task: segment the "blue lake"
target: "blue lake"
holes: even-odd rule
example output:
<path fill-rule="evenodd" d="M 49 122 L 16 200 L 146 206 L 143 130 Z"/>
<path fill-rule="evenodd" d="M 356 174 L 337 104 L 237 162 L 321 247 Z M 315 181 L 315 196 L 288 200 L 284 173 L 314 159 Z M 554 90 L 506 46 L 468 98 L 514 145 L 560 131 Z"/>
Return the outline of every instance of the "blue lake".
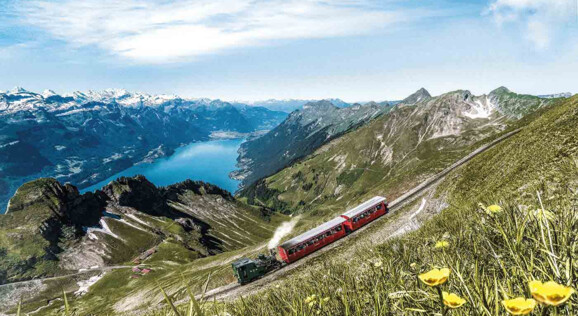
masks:
<path fill-rule="evenodd" d="M 100 188 L 119 177 L 124 176 L 128 177 L 140 174 L 144 175 L 148 180 L 158 186 L 165 186 L 189 179 L 194 180 L 201 180 L 216 185 L 233 193 L 237 190 L 239 181 L 229 178 L 229 173 L 235 169 L 236 159 L 238 155 L 237 151 L 243 141 L 242 139 L 235 139 L 233 140 L 219 140 L 190 144 L 177 149 L 174 154 L 168 157 L 158 159 L 151 163 L 141 163 L 114 175 L 107 179 L 87 188 L 81 190 L 81 192 L 93 191 Z"/>

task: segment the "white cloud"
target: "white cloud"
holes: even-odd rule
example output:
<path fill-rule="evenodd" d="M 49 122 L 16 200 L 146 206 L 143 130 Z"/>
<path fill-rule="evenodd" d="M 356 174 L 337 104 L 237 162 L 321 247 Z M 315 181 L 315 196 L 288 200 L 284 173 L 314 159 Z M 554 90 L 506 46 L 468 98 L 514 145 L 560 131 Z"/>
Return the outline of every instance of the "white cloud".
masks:
<path fill-rule="evenodd" d="M 567 24 L 577 19 L 577 0 L 495 0 L 489 5 L 488 12 L 493 15 L 496 22 L 500 25 L 508 23 L 522 23 L 526 33 L 525 38 L 532 42 L 537 49 L 544 49 L 548 47 L 552 41 L 562 30 Z"/>
<path fill-rule="evenodd" d="M 335 1 L 325 0 L 274 0 L 270 1 L 240 0 L 182 0 L 157 2 L 141 0 L 90 0 L 86 1 L 66 0 L 56 1 L 33 0 L 23 2 L 19 12 L 24 22 L 44 30 L 54 37 L 77 46 L 93 45 L 117 55 L 143 62 L 169 62 L 222 51 L 234 48 L 269 44 L 276 40 L 288 40 L 335 37 L 362 34 L 384 29 L 396 23 L 418 18 L 418 14 L 399 9 L 385 10 L 368 1 L 360 2 L 344 0 Z"/>

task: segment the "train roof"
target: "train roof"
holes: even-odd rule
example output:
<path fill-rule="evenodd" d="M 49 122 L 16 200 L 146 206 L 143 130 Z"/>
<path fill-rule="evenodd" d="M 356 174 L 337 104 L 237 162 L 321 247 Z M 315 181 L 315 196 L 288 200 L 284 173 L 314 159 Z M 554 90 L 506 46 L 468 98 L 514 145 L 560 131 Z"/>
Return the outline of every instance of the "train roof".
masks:
<path fill-rule="evenodd" d="M 293 238 L 282 244 L 281 243 L 281 247 L 286 248 L 291 247 L 305 241 L 318 235 L 321 233 L 341 224 L 347 220 L 341 217 L 337 217 L 333 219 L 304 233 Z"/>
<path fill-rule="evenodd" d="M 380 196 L 376 196 L 371 199 L 367 201 L 366 201 L 342 214 L 342 215 L 347 217 L 350 218 L 355 216 L 363 212 L 369 208 L 374 206 L 384 201 L 386 201 L 386 198 Z"/>

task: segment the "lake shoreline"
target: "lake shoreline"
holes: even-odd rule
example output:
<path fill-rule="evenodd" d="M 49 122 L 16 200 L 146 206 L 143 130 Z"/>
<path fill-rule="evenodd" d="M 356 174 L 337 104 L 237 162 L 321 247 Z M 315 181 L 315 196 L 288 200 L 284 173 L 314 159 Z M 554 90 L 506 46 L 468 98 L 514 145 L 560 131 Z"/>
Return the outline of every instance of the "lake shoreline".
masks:
<path fill-rule="evenodd" d="M 193 142 L 178 147 L 169 155 L 159 156 L 150 161 L 143 160 L 98 182 L 83 188 L 79 187 L 80 193 L 93 192 L 122 176 L 133 176 L 137 174 L 142 174 L 153 183 L 158 186 L 165 186 L 188 179 L 204 181 L 218 186 L 234 194 L 239 188 L 239 181 L 230 177 L 230 174 L 236 170 L 238 150 L 245 138 L 216 138 L 206 141 Z"/>

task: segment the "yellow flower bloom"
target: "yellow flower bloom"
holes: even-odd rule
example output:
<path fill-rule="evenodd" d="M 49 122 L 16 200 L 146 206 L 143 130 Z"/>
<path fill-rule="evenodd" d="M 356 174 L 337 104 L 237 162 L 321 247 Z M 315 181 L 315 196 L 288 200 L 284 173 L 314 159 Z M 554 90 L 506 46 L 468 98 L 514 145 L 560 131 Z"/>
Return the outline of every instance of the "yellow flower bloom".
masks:
<path fill-rule="evenodd" d="M 428 272 L 419 275 L 419 279 L 426 284 L 430 286 L 436 286 L 445 283 L 449 277 L 451 271 L 447 268 L 442 268 L 444 269 L 433 269 Z"/>
<path fill-rule="evenodd" d="M 513 315 L 524 315 L 528 314 L 533 311 L 536 306 L 536 301 L 533 299 L 526 299 L 522 297 L 519 297 L 514 299 L 504 300 L 502 302 L 503 305 L 508 312 Z"/>
<path fill-rule="evenodd" d="M 314 294 L 310 296 L 309 296 L 305 299 L 305 303 L 311 305 L 313 305 L 310 303 L 314 303 L 314 302 L 316 299 L 316 295 Z"/>
<path fill-rule="evenodd" d="M 383 261 L 378 261 L 374 263 L 374 266 L 377 268 L 381 267 L 383 263 L 381 262 Z"/>
<path fill-rule="evenodd" d="M 457 308 L 463 305 L 466 301 L 466 300 L 453 293 L 449 293 L 444 291 L 445 292 L 442 292 L 443 299 L 443 303 L 447 306 L 451 308 Z"/>
<path fill-rule="evenodd" d="M 411 263 L 410 266 L 412 269 L 415 269 L 417 265 L 415 262 L 413 263 Z"/>
<path fill-rule="evenodd" d="M 449 242 L 445 241 L 438 241 L 437 243 L 436 241 L 435 248 L 445 248 L 449 247 Z"/>
<path fill-rule="evenodd" d="M 529 283 L 530 291 L 533 297 L 540 302 L 547 305 L 557 306 L 562 304 L 567 301 L 574 292 L 573 288 L 564 286 L 557 283 L 553 281 L 549 281 L 543 284 L 541 281 L 530 281 Z"/>
<path fill-rule="evenodd" d="M 496 205 L 495 204 L 487 207 L 486 210 L 489 214 L 496 214 L 502 212 L 502 208 L 498 205 Z"/>

